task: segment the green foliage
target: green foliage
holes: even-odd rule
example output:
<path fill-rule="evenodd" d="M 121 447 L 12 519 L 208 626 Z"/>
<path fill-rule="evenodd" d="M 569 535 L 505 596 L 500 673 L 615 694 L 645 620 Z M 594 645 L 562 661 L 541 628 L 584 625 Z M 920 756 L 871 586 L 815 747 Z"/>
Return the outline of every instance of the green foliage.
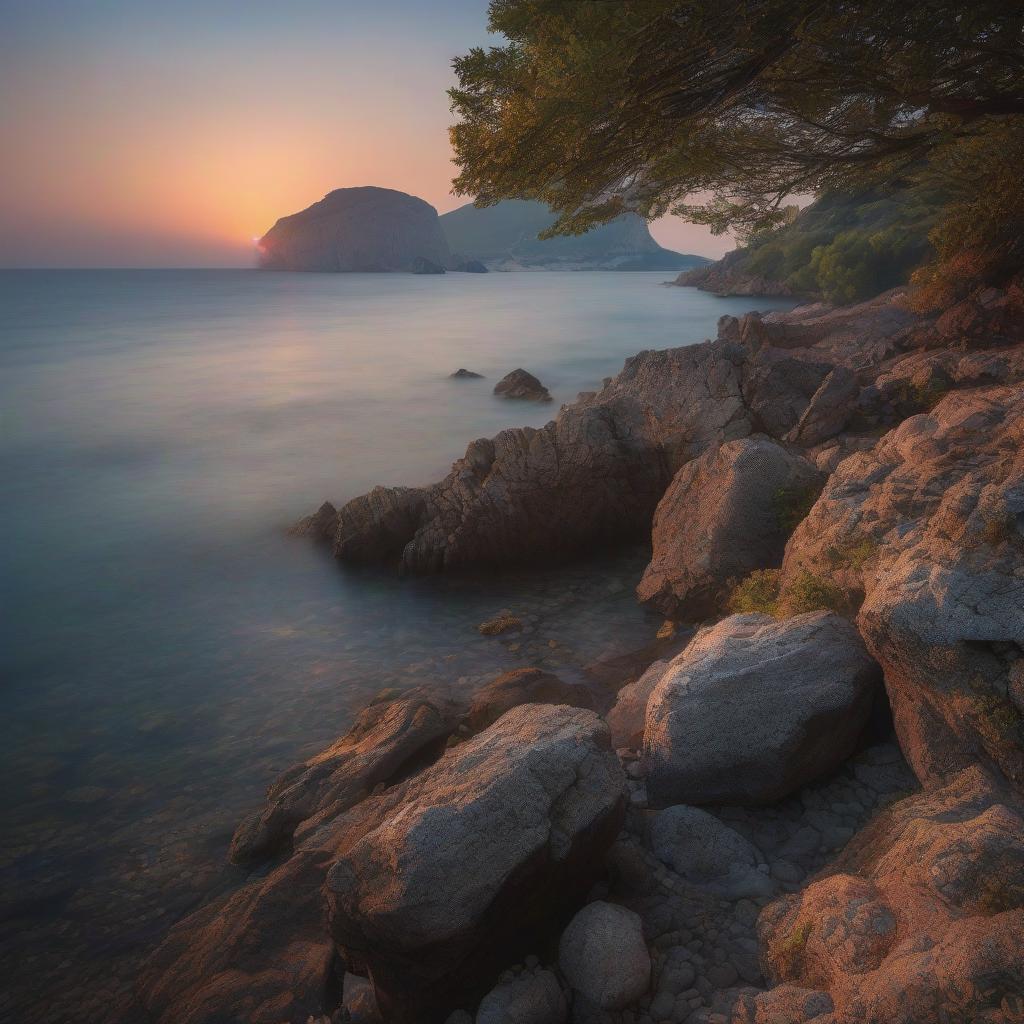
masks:
<path fill-rule="evenodd" d="M 559 216 L 550 233 L 580 233 L 629 209 L 651 219 L 671 212 L 758 243 L 764 231 L 792 221 L 791 197 L 934 183 L 955 179 L 956 189 L 931 239 L 943 263 L 978 240 L 983 274 L 1019 259 L 1023 187 L 1017 147 L 999 148 L 1024 132 L 1024 76 L 1020 73 L 1024 27 L 1018 6 L 1001 0 L 913 0 L 898 4 L 883 0 L 824 5 L 816 0 L 491 0 L 490 28 L 505 38 L 501 46 L 474 49 L 453 61 L 459 84 L 449 92 L 457 121 L 451 131 L 459 172 L 454 188 L 485 206 L 510 198 L 542 200 Z M 920 251 L 921 236 L 901 226 L 865 234 L 857 227 L 792 240 L 792 251 L 762 250 L 756 260 L 771 276 L 799 274 L 809 290 L 821 290 L 831 297 L 859 296 L 903 274 Z M 948 287 L 950 279 L 936 272 L 926 281 L 935 295 Z"/>
<path fill-rule="evenodd" d="M 819 294 L 834 304 L 857 301 L 907 282 L 913 272 L 931 252 L 928 237 L 942 208 L 937 194 L 929 190 L 905 188 L 897 191 L 868 190 L 849 195 L 829 192 L 803 211 L 788 225 L 762 234 L 743 251 L 734 265 L 738 272 L 784 283 L 797 294 Z"/>
<path fill-rule="evenodd" d="M 775 616 L 777 609 L 781 578 L 781 571 L 777 569 L 756 570 L 735 586 L 727 603 L 728 610 L 735 614 L 761 613 Z"/>
<path fill-rule="evenodd" d="M 775 515 L 781 530 L 790 534 L 806 518 L 822 491 L 822 484 L 816 482 L 800 486 L 792 486 L 778 489 L 774 496 Z"/>
<path fill-rule="evenodd" d="M 826 556 L 834 568 L 851 568 L 858 571 L 862 569 L 878 550 L 879 544 L 872 538 L 862 538 L 844 545 L 830 547 L 826 552 Z"/>
<path fill-rule="evenodd" d="M 793 616 L 819 610 L 829 610 L 840 613 L 846 612 L 849 604 L 841 590 L 834 585 L 806 570 L 802 570 L 789 581 L 780 597 L 779 610 L 787 616 Z"/>

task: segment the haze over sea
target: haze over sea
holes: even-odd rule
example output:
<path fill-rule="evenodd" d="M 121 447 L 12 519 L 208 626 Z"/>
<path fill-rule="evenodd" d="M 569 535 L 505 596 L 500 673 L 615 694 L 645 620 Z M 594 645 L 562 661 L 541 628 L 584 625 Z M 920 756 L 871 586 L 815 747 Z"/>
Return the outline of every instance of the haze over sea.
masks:
<path fill-rule="evenodd" d="M 355 710 L 382 688 L 446 679 L 465 687 L 498 671 L 539 660 L 571 679 L 586 663 L 645 645 L 658 625 L 635 605 L 631 588 L 642 567 L 642 553 L 625 551 L 588 564 L 480 579 L 400 580 L 385 572 L 348 572 L 285 528 L 327 498 L 341 502 L 377 484 L 426 483 L 441 477 L 471 439 L 519 424 L 541 425 L 580 390 L 596 388 L 638 350 L 692 343 L 713 335 L 720 314 L 792 306 L 788 301 L 721 299 L 690 289 L 657 287 L 666 274 L 556 273 L 468 275 L 293 275 L 238 271 L 22 271 L 0 273 L 0 528 L 5 538 L 0 573 L 6 825 L 0 834 L 0 971 L 15 982 L 0 1000 L 0 1016 L 35 1007 L 34 1020 L 96 1020 L 127 986 L 133 967 L 174 920 L 208 893 L 237 884 L 243 873 L 224 864 L 230 832 L 280 770 L 318 750 L 350 725 Z M 519 365 L 537 374 L 556 398 L 553 405 L 507 403 L 491 396 L 494 381 Z M 481 638 L 475 624 L 505 607 L 529 617 L 523 636 Z M 447 375 L 463 365 L 488 379 L 453 382 Z"/>

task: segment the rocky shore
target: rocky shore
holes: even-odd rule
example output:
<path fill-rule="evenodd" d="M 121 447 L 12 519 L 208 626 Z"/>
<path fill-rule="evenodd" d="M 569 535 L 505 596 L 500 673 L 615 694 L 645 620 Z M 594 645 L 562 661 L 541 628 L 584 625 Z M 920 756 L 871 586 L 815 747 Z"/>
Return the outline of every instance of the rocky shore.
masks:
<path fill-rule="evenodd" d="M 230 856 L 252 870 L 248 883 L 179 922 L 142 972 L 135 1018 L 168 1024 L 343 1024 L 683 1024 L 996 1024 L 1024 1017 L 1024 295 L 1018 284 L 977 294 L 938 317 L 913 316 L 897 291 L 843 310 L 807 305 L 787 314 L 722 318 L 716 341 L 632 357 L 617 377 L 562 409 L 551 423 L 472 442 L 445 480 L 425 488 L 378 488 L 338 509 L 327 503 L 300 527 L 345 562 L 389 564 L 409 574 L 548 561 L 650 536 L 653 558 L 637 584 L 638 599 L 669 618 L 660 642 L 579 682 L 539 668 L 524 647 L 524 665 L 466 694 L 443 679 L 380 695 L 333 746 L 283 774 L 235 833 Z M 492 632 L 496 644 L 524 625 L 510 614 Z"/>

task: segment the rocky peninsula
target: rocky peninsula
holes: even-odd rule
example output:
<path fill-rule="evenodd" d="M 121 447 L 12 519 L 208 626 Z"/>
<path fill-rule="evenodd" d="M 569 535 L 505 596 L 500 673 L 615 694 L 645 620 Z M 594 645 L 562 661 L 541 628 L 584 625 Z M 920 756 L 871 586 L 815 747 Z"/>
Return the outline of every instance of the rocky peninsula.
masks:
<path fill-rule="evenodd" d="M 653 551 L 637 597 L 669 618 L 660 642 L 587 686 L 526 666 L 465 695 L 442 680 L 379 696 L 329 749 L 284 773 L 233 837 L 231 858 L 253 868 L 249 883 L 179 922 L 143 972 L 138 1011 L 159 1024 L 343 1024 L 922 1024 L 1007 1024 L 1024 1019 L 1024 295 L 1019 281 L 978 292 L 938 316 L 910 313 L 899 289 L 852 307 L 802 306 L 790 313 L 722 318 L 715 341 L 632 356 L 618 376 L 563 408 L 550 423 L 473 441 L 445 479 L 427 487 L 379 487 L 339 508 L 327 502 L 299 528 L 345 563 L 376 563 L 414 574 L 557 560 L 646 535 Z"/>
<path fill-rule="evenodd" d="M 451 256 L 435 209 L 422 199 L 394 190 L 375 187 L 338 188 L 303 211 L 282 218 L 258 241 L 260 267 L 270 270 L 337 272 L 385 272 L 442 273 L 451 262 Z"/>

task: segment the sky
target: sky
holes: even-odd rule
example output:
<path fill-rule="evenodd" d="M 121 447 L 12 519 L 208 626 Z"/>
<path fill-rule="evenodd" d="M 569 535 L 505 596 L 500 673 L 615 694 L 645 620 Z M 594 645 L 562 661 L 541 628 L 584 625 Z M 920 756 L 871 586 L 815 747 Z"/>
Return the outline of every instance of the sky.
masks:
<path fill-rule="evenodd" d="M 473 45 L 501 44 L 486 32 L 486 0 L 130 0 L 0 0 L 0 267 L 204 267 L 253 265 L 256 240 L 281 216 L 304 208 L 334 188 L 367 185 L 395 188 L 422 197 L 443 213 L 468 201 L 449 192 L 454 170 L 447 130 L 452 121 L 445 89 L 455 83 L 449 61 Z M 733 243 L 671 217 L 651 225 L 656 239 L 672 249 L 718 256 Z"/>

